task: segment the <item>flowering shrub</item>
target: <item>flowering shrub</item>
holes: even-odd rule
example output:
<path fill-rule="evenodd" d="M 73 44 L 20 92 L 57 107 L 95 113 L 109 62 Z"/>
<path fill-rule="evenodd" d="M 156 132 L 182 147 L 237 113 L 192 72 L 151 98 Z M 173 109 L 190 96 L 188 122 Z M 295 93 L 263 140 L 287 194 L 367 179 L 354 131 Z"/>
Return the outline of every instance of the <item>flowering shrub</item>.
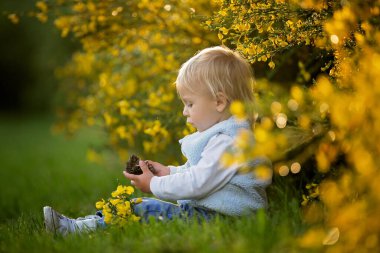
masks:
<path fill-rule="evenodd" d="M 226 161 L 237 160 L 245 161 L 254 155 L 268 155 L 275 163 L 275 171 L 277 175 L 284 176 L 301 172 L 309 176 L 302 199 L 304 210 L 304 220 L 311 227 L 297 239 L 300 248 L 335 252 L 373 252 L 380 247 L 378 234 L 380 230 L 377 215 L 380 211 L 379 190 L 379 127 L 378 104 L 380 95 L 377 81 L 380 77 L 380 29 L 380 3 L 375 1 L 299 1 L 221 1 L 221 9 L 206 23 L 213 29 L 218 31 L 220 39 L 235 46 L 253 62 L 262 61 L 269 61 L 269 68 L 276 68 L 276 61 L 285 61 L 279 54 L 294 49 L 308 47 L 318 49 L 317 59 L 312 53 L 304 55 L 314 60 L 308 69 L 301 61 L 299 65 L 304 78 L 295 80 L 288 90 L 283 89 L 284 96 L 274 96 L 272 100 L 265 100 L 268 106 L 260 112 L 260 119 L 253 130 L 256 138 L 256 145 L 246 145 L 234 156 L 228 155 Z M 264 87 L 263 92 L 274 89 L 272 85 L 268 90 L 267 81 L 258 80 L 258 87 Z M 310 175 L 318 175 L 318 182 L 312 182 Z M 242 143 L 245 137 L 243 132 L 238 143 Z M 242 118 L 241 109 L 236 114 Z"/>
<path fill-rule="evenodd" d="M 156 159 L 160 152 L 165 149 L 165 155 L 160 158 L 173 163 L 179 155 L 178 140 L 191 131 L 191 127 L 187 127 L 182 117 L 181 102 L 177 97 L 173 83 L 176 77 L 176 70 L 198 50 L 217 42 L 217 36 L 207 31 L 201 23 L 203 16 L 211 14 L 212 2 L 201 0 L 195 4 L 191 1 L 147 1 L 143 0 L 121 1 L 37 1 L 35 14 L 42 22 L 51 17 L 64 38 L 70 36 L 81 42 L 82 48 L 73 54 L 71 61 L 65 66 L 57 70 L 58 77 L 63 81 L 60 86 L 63 96 L 61 106 L 57 110 L 58 120 L 54 130 L 73 134 L 86 125 L 96 127 L 107 133 L 107 146 L 117 153 L 121 160 L 126 160 L 131 152 L 145 154 L 151 159 Z M 99 151 L 95 148 L 89 151 L 89 158 L 99 162 Z"/>
<path fill-rule="evenodd" d="M 141 198 L 137 198 L 131 199 L 130 197 L 134 192 L 134 188 L 131 186 L 126 186 L 118 185 L 116 190 L 111 193 L 111 197 L 107 199 L 107 202 L 103 199 L 95 204 L 97 209 L 102 211 L 103 216 L 105 224 L 114 224 L 122 226 L 126 224 L 130 221 L 134 222 L 140 220 L 140 217 L 136 216 L 133 212 L 133 205 L 140 203 L 142 200 Z"/>

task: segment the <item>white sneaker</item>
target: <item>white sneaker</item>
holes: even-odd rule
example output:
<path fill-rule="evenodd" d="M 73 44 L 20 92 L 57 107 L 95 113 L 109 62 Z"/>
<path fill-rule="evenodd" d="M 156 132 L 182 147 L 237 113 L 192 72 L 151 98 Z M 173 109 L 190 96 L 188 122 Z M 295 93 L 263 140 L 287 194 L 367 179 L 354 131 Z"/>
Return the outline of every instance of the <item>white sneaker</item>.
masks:
<path fill-rule="evenodd" d="M 45 226 L 47 231 L 56 234 L 66 235 L 69 233 L 75 233 L 92 231 L 96 229 L 97 225 L 97 221 L 101 217 L 94 215 L 87 216 L 84 218 L 72 219 L 65 216 L 59 213 L 49 206 L 45 206 L 43 209 Z"/>

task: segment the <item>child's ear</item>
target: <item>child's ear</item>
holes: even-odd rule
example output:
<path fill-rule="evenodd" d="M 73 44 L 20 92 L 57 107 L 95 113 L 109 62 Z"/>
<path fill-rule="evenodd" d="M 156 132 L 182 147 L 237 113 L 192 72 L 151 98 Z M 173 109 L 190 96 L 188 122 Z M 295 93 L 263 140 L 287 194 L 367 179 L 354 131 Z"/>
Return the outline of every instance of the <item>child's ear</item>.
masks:
<path fill-rule="evenodd" d="M 228 104 L 228 99 L 226 95 L 222 92 L 218 92 L 216 95 L 216 108 L 218 112 L 223 112 L 226 108 Z"/>

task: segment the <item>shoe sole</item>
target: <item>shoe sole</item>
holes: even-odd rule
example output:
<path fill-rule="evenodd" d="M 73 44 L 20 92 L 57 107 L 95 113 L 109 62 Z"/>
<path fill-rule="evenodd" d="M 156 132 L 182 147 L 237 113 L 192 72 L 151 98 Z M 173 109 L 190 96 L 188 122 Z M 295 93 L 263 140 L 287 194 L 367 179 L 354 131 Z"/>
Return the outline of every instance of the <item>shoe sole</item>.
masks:
<path fill-rule="evenodd" d="M 52 233 L 56 233 L 57 230 L 59 225 L 59 221 L 55 214 L 54 213 L 52 208 L 48 206 L 45 206 L 43 209 L 45 225 L 46 231 Z"/>

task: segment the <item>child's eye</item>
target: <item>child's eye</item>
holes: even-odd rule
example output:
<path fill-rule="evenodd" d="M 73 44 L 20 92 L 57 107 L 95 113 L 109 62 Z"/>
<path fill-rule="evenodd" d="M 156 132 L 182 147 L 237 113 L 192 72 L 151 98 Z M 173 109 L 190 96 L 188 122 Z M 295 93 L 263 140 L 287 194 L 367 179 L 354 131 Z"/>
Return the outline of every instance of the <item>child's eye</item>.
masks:
<path fill-rule="evenodd" d="M 190 108 L 193 106 L 193 103 L 189 101 L 183 101 L 184 106 Z"/>

